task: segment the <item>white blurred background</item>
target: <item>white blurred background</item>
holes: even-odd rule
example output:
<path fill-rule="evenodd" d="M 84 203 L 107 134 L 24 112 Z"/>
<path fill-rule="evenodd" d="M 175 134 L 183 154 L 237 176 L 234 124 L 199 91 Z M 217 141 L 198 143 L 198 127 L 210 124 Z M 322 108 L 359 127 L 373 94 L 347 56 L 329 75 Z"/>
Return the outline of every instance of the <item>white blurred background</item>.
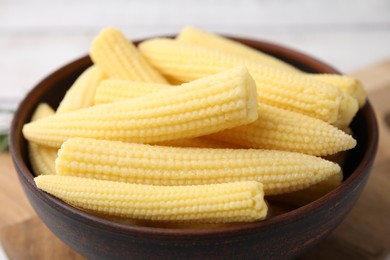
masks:
<path fill-rule="evenodd" d="M 111 1 L 99 0 L 36 0 L 32 1 L 22 0 L 0 0 L 0 106 L 14 107 L 30 88 L 50 72 L 80 56 L 87 54 L 91 40 L 104 26 L 115 26 L 124 31 L 130 39 L 177 33 L 184 25 L 191 25 L 215 32 L 260 39 L 279 43 L 312 55 L 347 73 L 390 57 L 390 0 L 321 0 L 317 1 L 303 0 L 213 0 L 194 0 L 190 1 L 170 0 L 159 1 L 157 0 Z"/>
<path fill-rule="evenodd" d="M 352 72 L 381 61 L 390 58 L 390 0 L 384 0 L 245 0 L 193 0 L 189 1 L 171 0 L 137 0 L 131 1 L 97 0 L 0 0 L 0 110 L 14 110 L 18 103 L 35 84 L 57 68 L 79 57 L 87 54 L 91 40 L 104 26 L 115 26 L 122 30 L 131 39 L 178 33 L 183 26 L 190 25 L 214 32 L 266 40 L 288 46 L 321 59 L 346 73 Z M 7 128 L 12 113 L 0 113 L 0 132 Z"/>

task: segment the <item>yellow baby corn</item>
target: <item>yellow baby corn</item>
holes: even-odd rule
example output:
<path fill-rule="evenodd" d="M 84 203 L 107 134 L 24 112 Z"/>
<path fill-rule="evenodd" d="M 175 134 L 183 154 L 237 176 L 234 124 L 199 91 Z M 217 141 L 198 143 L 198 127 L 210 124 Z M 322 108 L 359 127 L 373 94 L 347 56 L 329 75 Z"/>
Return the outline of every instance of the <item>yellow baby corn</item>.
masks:
<path fill-rule="evenodd" d="M 200 138 L 180 140 L 175 140 L 158 144 L 165 145 L 183 147 L 229 148 L 229 143 L 233 144 L 239 147 L 270 149 L 290 151 L 319 156 L 323 156 L 337 153 L 355 147 L 356 143 L 352 136 L 347 134 L 331 125 L 318 119 L 306 116 L 298 113 L 259 103 L 258 111 L 259 117 L 255 122 L 245 125 Z M 129 87 L 123 88 L 118 84 L 113 84 L 101 96 L 111 102 L 122 100 L 133 95 L 142 95 L 154 91 L 156 92 L 164 88 L 172 88 L 168 85 L 160 85 L 161 87 L 157 88 L 152 84 L 145 84 L 143 87 L 133 90 L 136 85 L 132 84 L 132 88 Z M 218 143 L 211 143 L 210 137 Z"/>
<path fill-rule="evenodd" d="M 151 83 L 143 82 L 132 81 L 117 79 L 108 79 L 101 82 L 96 91 L 94 99 L 94 104 L 102 104 L 136 97 L 155 92 L 165 89 L 170 88 L 170 85 L 164 84 Z"/>
<path fill-rule="evenodd" d="M 268 197 L 270 200 L 275 201 L 286 203 L 290 205 L 298 206 L 302 206 L 311 202 L 323 196 L 331 191 L 341 184 L 343 177 L 341 171 L 339 173 L 332 175 L 328 178 L 318 183 L 301 190 L 296 191 L 289 193 L 282 194 Z"/>
<path fill-rule="evenodd" d="M 46 103 L 40 103 L 35 110 L 31 118 L 32 123 L 33 122 L 52 115 L 56 112 Z"/>
<path fill-rule="evenodd" d="M 367 97 L 367 93 L 366 92 L 360 81 L 350 76 L 345 75 L 327 74 L 305 74 L 309 77 L 311 77 L 314 79 L 326 82 L 338 87 L 343 91 L 351 96 L 356 99 L 359 105 L 359 107 L 363 107 L 366 102 Z"/>
<path fill-rule="evenodd" d="M 31 164 L 33 170 L 36 175 L 42 175 L 55 174 L 55 160 L 57 156 L 57 149 L 52 148 L 39 145 L 32 142 L 28 142 L 28 151 L 29 157 Z M 54 114 L 54 110 L 46 103 L 40 103 L 36 109 L 32 117 L 31 121 L 36 121 L 43 118 Z"/>
<path fill-rule="evenodd" d="M 144 185 L 66 176 L 52 175 L 54 176 L 39 176 L 34 179 L 37 187 L 51 194 L 76 207 L 101 214 L 129 218 L 145 220 L 179 222 L 210 223 L 248 222 L 265 219 L 267 212 L 267 208 L 264 198 L 262 184 L 257 182 L 237 182 L 209 185 L 187 186 L 158 186 Z"/>
<path fill-rule="evenodd" d="M 260 102 L 308 115 L 336 125 L 348 125 L 358 110 L 358 104 L 354 99 L 344 93 L 336 87 L 325 82 L 314 80 L 302 74 L 296 73 L 291 73 L 268 66 L 261 65 L 257 62 L 235 55 L 204 47 L 191 45 L 183 43 L 170 39 L 152 39 L 139 44 L 139 48 L 142 53 L 150 62 L 154 66 L 164 74 L 178 79 L 183 81 L 187 81 L 213 74 L 238 65 L 243 65 L 247 67 L 256 84 Z"/>
<path fill-rule="evenodd" d="M 156 143 L 156 145 L 167 146 L 179 147 L 206 148 L 237 148 L 241 147 L 242 149 L 242 146 L 225 142 L 224 140 L 218 141 L 220 140 L 215 140 L 211 139 L 206 137 L 201 137 L 185 139 L 180 139 L 169 141 Z"/>
<path fill-rule="evenodd" d="M 166 84 L 148 83 L 131 81 L 116 79 L 108 79 L 103 81 L 102 81 L 97 90 L 95 96 L 95 104 L 104 104 L 141 96 L 151 93 L 157 92 L 161 90 L 167 89 L 173 87 Z M 199 138 L 180 139 L 156 143 L 159 145 L 168 146 L 183 147 L 216 148 L 230 148 L 238 146 L 236 145 L 229 144 L 225 142 L 219 141 L 198 137 Z"/>
<path fill-rule="evenodd" d="M 291 152 L 254 149 L 218 149 L 196 148 L 183 148 L 130 143 L 82 138 L 70 138 L 61 146 L 56 163 L 56 170 L 58 174 L 143 184 L 164 185 L 186 185 L 219 183 L 237 181 L 258 181 L 263 183 L 265 195 L 278 194 L 301 189 L 319 182 L 340 171 L 340 167 L 336 164 L 317 157 Z"/>
<path fill-rule="evenodd" d="M 202 46 L 212 48 L 218 49 L 224 51 L 229 52 L 243 56 L 248 58 L 253 59 L 259 62 L 267 65 L 272 66 L 293 72 L 300 72 L 297 68 L 272 56 L 265 53 L 252 48 L 238 42 L 209 32 L 203 31 L 199 29 L 193 27 L 187 26 L 181 30 L 180 34 L 175 39 L 180 42 Z"/>
<path fill-rule="evenodd" d="M 82 73 L 75 82 L 66 93 L 64 97 L 56 111 L 56 113 L 70 112 L 71 111 L 92 106 L 95 94 L 96 89 L 100 82 L 106 77 L 100 69 L 95 65 L 93 65 Z"/>
<path fill-rule="evenodd" d="M 300 73 L 304 73 L 291 65 L 281 60 L 233 40 L 211 33 L 207 32 L 191 27 L 185 27 L 175 39 L 181 42 L 192 44 L 216 49 L 235 54 L 251 59 L 263 64 L 292 72 Z M 319 74 L 321 75 L 305 73 L 305 75 L 321 81 L 327 82 L 338 87 L 343 91 L 357 99 L 360 108 L 364 105 L 367 95 L 359 81 L 350 76 L 333 74 Z"/>
<path fill-rule="evenodd" d="M 95 96 L 95 104 L 104 104 L 137 97 L 156 92 L 173 87 L 166 84 L 148 83 L 131 81 L 116 79 L 108 79 L 101 82 L 101 83 L 97 89 Z M 180 139 L 162 142 L 157 144 L 167 146 L 186 147 L 192 147 L 215 148 L 232 148 L 234 145 L 219 141 L 198 137 L 199 138 Z"/>
<path fill-rule="evenodd" d="M 23 132 L 26 139 L 48 146 L 59 147 L 67 139 L 71 137 L 85 137 L 143 143 L 152 143 L 179 139 L 196 137 L 253 122 L 257 119 L 257 100 L 256 86 L 245 67 L 238 67 L 215 75 L 197 80 L 186 84 L 140 97 L 107 104 L 99 105 L 67 113 L 58 114 L 24 125 Z"/>
<path fill-rule="evenodd" d="M 310 155 L 323 156 L 338 153 L 338 152 L 351 149 L 356 146 L 356 140 L 350 135 L 323 121 L 297 113 L 290 111 L 263 104 L 259 104 L 258 110 L 259 118 L 253 123 L 226 130 L 207 136 L 209 138 L 226 142 L 230 142 L 244 147 L 281 150 L 304 153 Z"/>
<path fill-rule="evenodd" d="M 98 65 L 103 71 L 107 75 L 112 78 L 116 78 L 139 81 L 161 83 L 168 83 L 156 70 L 154 70 L 142 56 L 132 42 L 128 41 L 124 35 L 119 30 L 112 28 L 106 28 L 100 32 L 100 33 L 94 40 L 91 47 L 90 56 L 94 63 Z"/>

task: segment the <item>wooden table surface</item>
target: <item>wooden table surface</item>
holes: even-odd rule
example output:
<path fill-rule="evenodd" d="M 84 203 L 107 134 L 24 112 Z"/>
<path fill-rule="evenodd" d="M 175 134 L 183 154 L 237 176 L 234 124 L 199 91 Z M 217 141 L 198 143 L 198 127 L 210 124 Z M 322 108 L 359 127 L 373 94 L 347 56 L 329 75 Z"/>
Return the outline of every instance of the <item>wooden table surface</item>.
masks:
<path fill-rule="evenodd" d="M 300 259 L 390 259 L 390 154 L 388 148 L 390 144 L 390 98 L 390 60 L 353 73 L 365 84 L 369 97 L 376 111 L 380 128 L 380 138 L 378 154 L 373 170 L 366 187 L 356 205 L 342 224 L 328 237 Z M 82 259 L 82 257 L 69 248 L 51 233 L 37 217 L 27 201 L 17 179 L 9 154 L 1 152 L 0 157 L 1 172 L 0 177 L 0 204 L 2 208 L 0 215 L 0 237 L 4 250 L 10 259 Z"/>

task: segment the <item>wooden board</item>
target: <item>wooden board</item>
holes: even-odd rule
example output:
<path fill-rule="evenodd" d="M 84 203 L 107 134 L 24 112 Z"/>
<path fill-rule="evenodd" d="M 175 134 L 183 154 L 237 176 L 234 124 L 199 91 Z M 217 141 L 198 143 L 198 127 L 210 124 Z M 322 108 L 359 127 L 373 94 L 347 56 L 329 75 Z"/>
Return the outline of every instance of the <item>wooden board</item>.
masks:
<path fill-rule="evenodd" d="M 2 208 L 0 212 L 0 230 L 4 227 L 24 220 L 30 218 L 35 214 L 28 201 L 21 187 L 17 178 L 13 164 L 9 154 L 5 153 L 0 153 L 0 204 Z"/>
<path fill-rule="evenodd" d="M 47 228 L 37 216 L 33 217 L 16 224 L 7 227 L 2 230 L 0 236 L 4 250 L 10 259 L 14 260 L 33 259 L 47 260 L 58 259 L 70 259 L 74 260 L 85 259 L 76 252 L 66 245 Z"/>
<path fill-rule="evenodd" d="M 369 98 L 376 111 L 380 128 L 380 143 L 377 158 L 370 178 L 364 192 L 351 212 L 342 224 L 328 237 L 317 246 L 300 259 L 304 260 L 315 259 L 382 259 L 390 257 L 390 197 L 387 193 L 390 189 L 390 150 L 386 149 L 390 144 L 390 60 L 355 73 L 354 75 L 364 83 L 369 93 Z M 0 237 L 4 250 L 11 259 L 83 259 L 57 238 L 48 230 L 35 214 L 27 202 L 16 177 L 9 155 L 2 153 L 0 157 L 1 172 L 0 177 L 0 204 L 2 208 L 0 215 Z"/>

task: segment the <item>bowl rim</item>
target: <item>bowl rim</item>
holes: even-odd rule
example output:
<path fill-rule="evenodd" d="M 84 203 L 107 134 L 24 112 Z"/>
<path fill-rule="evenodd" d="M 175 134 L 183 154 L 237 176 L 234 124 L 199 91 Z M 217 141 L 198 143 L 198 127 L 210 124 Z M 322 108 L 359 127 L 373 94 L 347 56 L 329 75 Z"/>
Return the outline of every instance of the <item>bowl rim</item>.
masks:
<path fill-rule="evenodd" d="M 132 225 L 124 223 L 115 222 L 80 210 L 69 205 L 57 198 L 38 189 L 33 179 L 33 174 L 28 168 L 22 157 L 21 151 L 17 149 L 16 144 L 18 121 L 23 108 L 32 96 L 39 92 L 39 86 L 43 85 L 55 75 L 71 70 L 74 66 L 82 64 L 86 65 L 91 62 L 88 55 L 86 55 L 63 66 L 51 73 L 32 88 L 19 105 L 12 120 L 9 138 L 10 150 L 17 172 L 20 181 L 25 183 L 27 188 L 49 206 L 57 209 L 67 216 L 87 225 L 94 226 L 98 224 L 100 229 L 124 235 L 152 239 L 164 238 L 169 240 L 170 237 L 188 239 L 192 239 L 207 238 L 214 239 L 221 236 L 234 236 L 263 228 L 282 224 L 287 225 L 300 219 L 305 217 L 310 212 L 318 210 L 322 204 L 328 202 L 345 190 L 354 187 L 359 180 L 365 173 L 365 169 L 372 164 L 377 150 L 378 140 L 378 127 L 374 111 L 368 99 L 364 108 L 365 112 L 370 114 L 368 125 L 371 127 L 368 138 L 368 145 L 360 163 L 351 175 L 336 188 L 327 194 L 316 200 L 303 206 L 277 216 L 261 221 L 249 223 L 240 223 L 236 225 L 208 228 L 166 228 Z M 308 55 L 288 47 L 267 41 L 224 35 L 251 46 L 260 45 L 264 46 L 272 52 L 277 52 L 282 55 L 286 55 L 290 58 L 308 66 L 320 67 L 323 72 L 340 74 L 340 72 L 331 66 Z M 148 38 L 133 42 L 137 43 L 149 39 Z"/>

